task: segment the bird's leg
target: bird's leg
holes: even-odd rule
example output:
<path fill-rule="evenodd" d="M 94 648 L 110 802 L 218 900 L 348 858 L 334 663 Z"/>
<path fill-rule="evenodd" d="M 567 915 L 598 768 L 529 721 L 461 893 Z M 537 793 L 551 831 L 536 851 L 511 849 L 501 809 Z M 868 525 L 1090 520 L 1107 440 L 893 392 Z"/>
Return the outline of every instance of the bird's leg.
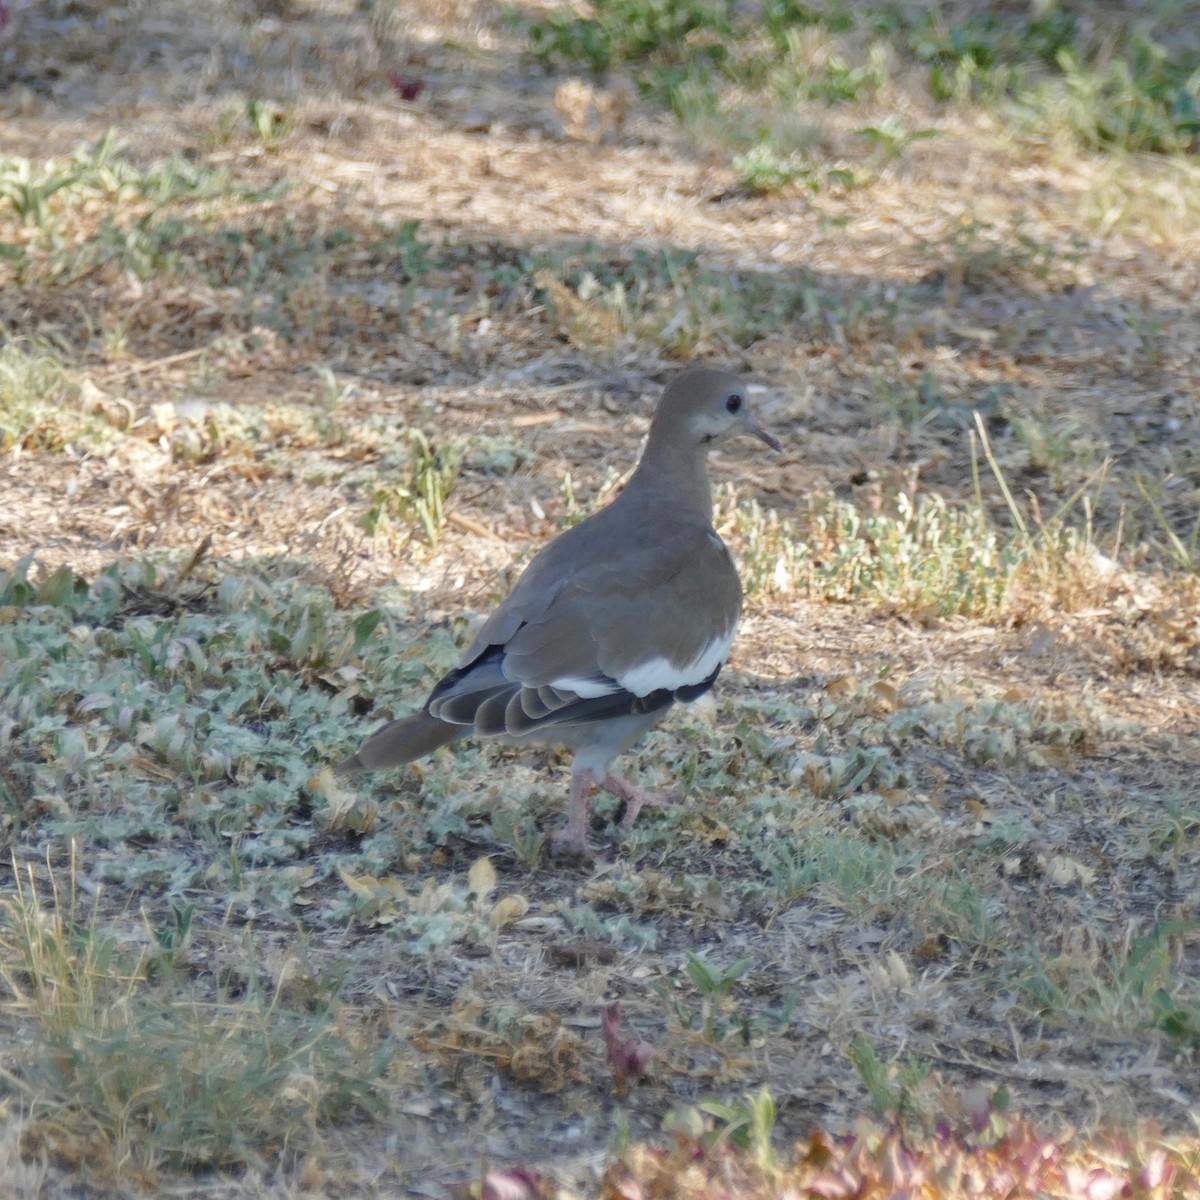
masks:
<path fill-rule="evenodd" d="M 586 856 L 590 849 L 587 836 L 589 827 L 590 797 L 594 785 L 591 769 L 572 771 L 567 809 L 567 820 L 565 826 L 552 837 L 552 851 L 556 854 Z"/>
<path fill-rule="evenodd" d="M 677 803 L 684 799 L 682 789 L 675 789 L 668 791 L 655 791 L 641 788 L 610 772 L 604 776 L 602 787 L 625 801 L 626 808 L 619 826 L 624 830 L 630 830 L 642 808 L 646 806 L 668 807 Z"/>

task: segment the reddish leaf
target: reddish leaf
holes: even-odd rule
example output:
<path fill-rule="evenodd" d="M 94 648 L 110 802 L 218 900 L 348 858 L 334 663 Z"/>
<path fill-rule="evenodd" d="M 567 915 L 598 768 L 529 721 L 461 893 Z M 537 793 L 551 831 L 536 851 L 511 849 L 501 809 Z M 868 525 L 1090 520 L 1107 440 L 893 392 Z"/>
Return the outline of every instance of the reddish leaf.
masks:
<path fill-rule="evenodd" d="M 403 100 L 411 102 L 416 100 L 425 89 L 425 80 L 407 78 L 394 70 L 387 70 L 386 76 L 389 83 Z"/>
<path fill-rule="evenodd" d="M 606 1059 L 614 1080 L 618 1096 L 623 1096 L 629 1085 L 638 1081 L 645 1072 L 654 1054 L 654 1049 L 649 1043 L 639 1042 L 632 1038 L 621 1039 L 622 1010 L 618 1002 L 601 1008 L 601 1035 L 606 1047 Z"/>

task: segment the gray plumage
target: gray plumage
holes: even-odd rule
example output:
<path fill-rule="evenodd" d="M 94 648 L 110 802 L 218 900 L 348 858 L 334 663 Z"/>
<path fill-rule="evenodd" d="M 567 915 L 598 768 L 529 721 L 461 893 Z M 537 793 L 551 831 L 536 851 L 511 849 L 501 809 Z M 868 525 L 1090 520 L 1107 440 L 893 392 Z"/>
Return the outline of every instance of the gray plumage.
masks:
<path fill-rule="evenodd" d="M 627 827 L 643 805 L 665 801 L 607 772 L 609 762 L 633 744 L 675 701 L 692 701 L 711 687 L 728 655 L 741 610 L 742 590 L 733 559 L 713 528 L 707 453 L 720 438 L 746 432 L 779 451 L 779 443 L 753 419 L 740 380 L 720 370 L 696 370 L 678 377 L 666 390 L 655 412 L 643 457 L 624 490 L 611 504 L 552 541 L 535 556 L 507 598 L 492 613 L 456 667 L 435 686 L 421 711 L 385 725 L 335 770 L 340 773 L 402 765 L 466 734 L 569 747 L 575 752 L 567 826 L 556 839 L 558 849 L 585 852 L 590 791 L 596 783 L 625 798 Z"/>

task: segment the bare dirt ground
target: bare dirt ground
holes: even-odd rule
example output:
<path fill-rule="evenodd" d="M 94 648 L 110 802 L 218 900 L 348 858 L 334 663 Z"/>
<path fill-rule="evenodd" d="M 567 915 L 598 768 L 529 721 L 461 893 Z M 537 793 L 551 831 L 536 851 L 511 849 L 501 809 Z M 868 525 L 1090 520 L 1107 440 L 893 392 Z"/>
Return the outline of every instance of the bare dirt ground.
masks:
<path fill-rule="evenodd" d="M 1098 161 L 1012 136 L 986 111 L 928 111 L 901 89 L 888 101 L 940 130 L 859 191 L 755 197 L 665 114 L 635 103 L 621 126 L 597 141 L 569 137 L 547 77 L 489 4 L 421 3 L 404 15 L 391 51 L 422 93 L 401 100 L 354 5 L 297 0 L 276 4 L 23 6 L 0 49 L 0 153 L 42 162 L 116 131 L 137 165 L 177 155 L 229 173 L 250 197 L 197 201 L 161 250 L 209 262 L 211 271 L 129 269 L 114 256 L 53 277 L 10 273 L 0 291 L 3 336 L 57 346 L 105 403 L 127 402 L 130 424 L 101 445 L 26 438 L 0 459 L 0 566 L 32 553 L 46 573 L 65 563 L 89 581 L 113 560 L 178 562 L 204 542 L 201 583 L 241 569 L 305 581 L 353 613 L 403 592 L 393 630 L 415 671 L 403 695 L 377 676 L 356 703 L 294 747 L 310 774 L 342 755 L 384 714 L 418 702 L 468 618 L 485 610 L 568 514 L 564 475 L 583 507 L 633 462 L 657 392 L 687 359 L 741 370 L 786 451 L 769 461 L 742 444 L 713 455 L 714 478 L 809 529 L 813 497 L 831 494 L 871 512 L 908 487 L 968 503 L 977 489 L 1000 530 L 1010 517 L 993 477 L 974 480 L 965 412 L 984 411 L 998 462 L 1020 500 L 1047 515 L 1085 490 L 1100 565 L 1067 582 L 1033 577 L 988 621 L 858 597 L 839 604 L 796 587 L 755 591 L 714 708 L 672 716 L 646 743 L 630 770 L 650 784 L 683 778 L 690 800 L 587 863 L 554 863 L 535 844 L 560 821 L 567 772 L 557 756 L 465 749 L 398 778 L 370 780 L 367 850 L 333 793 L 297 802 L 289 819 L 308 839 L 281 868 L 298 883 L 268 886 L 263 862 L 237 887 L 186 810 L 172 817 L 172 842 L 106 837 L 79 776 L 53 797 L 25 751 L 0 771 L 21 812 L 3 826 L 13 862 L 67 870 L 66 842 L 41 817 L 77 814 L 81 873 L 128 936 L 167 907 L 161 877 L 108 869 L 146 852 L 200 863 L 187 888 L 197 977 L 248 953 L 283 991 L 337 975 L 343 1024 L 363 1043 L 392 1045 L 375 1116 L 312 1129 L 299 1156 L 277 1145 L 201 1175 L 123 1159 L 14 1085 L 3 1103 L 12 1134 L 0 1159 L 10 1195 L 448 1195 L 492 1164 L 535 1167 L 585 1195 L 625 1143 L 658 1139 L 668 1111 L 771 1088 L 779 1147 L 818 1128 L 851 1129 L 873 1101 L 849 1050 L 865 1037 L 882 1061 L 901 1117 L 925 1129 L 981 1087 L 1048 1129 L 1194 1128 L 1197 1038 L 1164 1031 L 1152 996 L 1199 1013 L 1198 613 L 1192 579 L 1171 570 L 1160 527 L 1137 482 L 1153 480 L 1160 518 L 1185 531 L 1196 514 L 1200 233 L 1152 206 L 1157 166 L 1135 196 Z M 469 445 L 436 548 L 401 528 L 369 538 L 361 526 L 372 492 L 355 471 L 387 472 L 398 429 Z M 519 918 L 420 946 L 411 920 L 487 855 Z M 598 1007 L 613 1000 L 656 1053 L 645 1078 L 620 1098 L 605 1062 Z M 668 255 L 718 299 L 672 320 L 635 293 L 672 291 Z M 689 953 L 750 967 L 722 993 L 708 997 L 686 971 Z M 603 267 L 626 286 L 632 317 L 589 299 L 580 275 Z M 287 117 L 276 143 L 246 132 L 247 96 L 265 97 Z M 872 114 L 815 114 L 831 158 Z M 102 199 L 78 212 L 68 240 L 92 237 L 109 212 Z M 2 1025 L 18 1063 L 29 1020 L 10 1004 Z M 426 265 L 404 260 L 403 223 L 416 221 Z M 320 396 L 314 364 L 335 373 L 337 409 Z M 1105 201 L 1125 215 L 1100 233 L 1088 213 Z M 25 246 L 31 230 L 4 215 L 0 241 Z M 931 378 L 941 397 L 932 408 L 905 408 Z M 740 550 L 749 534 L 731 505 L 725 531 Z M 393 237 L 382 267 L 370 247 Z"/>

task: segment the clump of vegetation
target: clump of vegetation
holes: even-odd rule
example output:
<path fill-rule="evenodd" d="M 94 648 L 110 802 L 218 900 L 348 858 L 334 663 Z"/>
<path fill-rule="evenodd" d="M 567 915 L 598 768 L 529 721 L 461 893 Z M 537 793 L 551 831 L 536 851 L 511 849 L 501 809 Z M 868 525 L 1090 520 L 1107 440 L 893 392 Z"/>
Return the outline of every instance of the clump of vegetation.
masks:
<path fill-rule="evenodd" d="M 6 1007 L 21 1023 L 23 1050 L 9 1065 L 8 1081 L 37 1104 L 25 1136 L 57 1156 L 98 1155 L 95 1167 L 131 1169 L 149 1181 L 165 1170 L 227 1167 L 309 1152 L 321 1123 L 356 1112 L 370 1116 L 379 1110 L 371 1085 L 387 1065 L 389 1050 L 342 1025 L 335 989 L 310 977 L 308 995 L 297 1005 L 298 991 L 248 965 L 236 989 L 209 976 L 201 986 L 190 982 L 190 910 L 176 909 L 170 928 L 150 927 L 140 939 L 106 923 L 98 902 L 88 911 L 77 884 L 78 862 L 72 861 L 63 877 L 51 869 L 48 891 L 39 886 L 37 869 L 14 863 L 16 890 L 0 906 L 0 978 L 8 992 Z"/>
<path fill-rule="evenodd" d="M 901 492 L 893 512 L 866 512 L 849 502 L 829 497 L 812 498 L 801 523 L 785 520 L 752 500 L 733 508 L 732 525 L 743 544 L 744 575 L 748 589 L 757 592 L 781 592 L 834 601 L 873 600 L 904 610 L 991 617 L 1000 611 L 1017 569 L 1035 546 L 999 533 L 980 509 L 950 506 L 936 493 L 913 498 Z"/>
<path fill-rule="evenodd" d="M 429 545 L 436 548 L 445 519 L 445 503 L 453 490 L 458 474 L 458 453 L 447 446 L 435 449 L 427 437 L 418 429 L 409 430 L 410 447 L 409 478 L 406 484 L 386 485 L 376 490 L 373 502 L 363 519 L 363 527 L 372 535 L 380 533 L 390 518 L 396 516 L 422 532 Z"/>
<path fill-rule="evenodd" d="M 796 154 L 782 157 L 774 152 L 767 146 L 760 146 L 734 158 L 733 165 L 742 186 L 752 193 L 766 195 L 781 193 L 798 183 L 815 191 L 820 186 L 812 166 L 804 162 Z"/>
<path fill-rule="evenodd" d="M 1050 80 L 1032 94 L 1034 118 L 1057 115 L 1085 148 L 1099 151 L 1114 150 L 1180 155 L 1200 149 L 1200 67 L 1185 59 L 1172 57 L 1168 48 L 1142 35 L 1134 34 L 1126 54 L 1093 64 L 1084 63 L 1072 49 L 1060 49 L 1055 57 L 1062 77 Z"/>
<path fill-rule="evenodd" d="M 78 392 L 59 353 L 49 346 L 25 343 L 15 339 L 0 347 L 0 450 L 7 451 L 14 447 L 58 449 L 81 433 L 98 434 L 101 427 L 88 419 L 78 406 Z"/>
<path fill-rule="evenodd" d="M 569 12 L 552 14 L 531 26 L 530 35 L 535 52 L 544 60 L 581 61 L 598 74 L 616 65 L 651 61 L 662 67 L 700 61 L 718 65 L 726 56 L 724 43 L 734 32 L 732 14 L 727 0 L 600 0 L 594 7 L 594 15 L 581 17 Z"/>
<path fill-rule="evenodd" d="M 1200 73 L 1193 59 L 1126 23 L 1100 46 L 1085 36 L 1082 24 L 1066 5 L 1041 6 L 1020 17 L 882 5 L 862 10 L 847 5 L 771 0 L 761 13 L 718 0 L 597 0 L 587 16 L 558 11 L 529 25 L 532 50 L 546 63 L 582 64 L 598 75 L 618 67 L 633 71 L 646 89 L 671 102 L 682 79 L 715 91 L 731 83 L 761 94 L 764 80 L 779 103 L 816 99 L 828 104 L 859 102 L 887 81 L 883 45 L 892 56 L 924 68 L 931 97 L 939 101 L 961 103 L 978 99 L 1028 108 L 1042 121 L 1051 115 L 1087 148 L 1182 154 L 1195 148 L 1200 138 Z M 835 42 L 837 49 L 814 64 L 805 63 L 805 41 L 816 31 Z M 892 151 L 902 148 L 894 137 L 888 140 Z"/>

